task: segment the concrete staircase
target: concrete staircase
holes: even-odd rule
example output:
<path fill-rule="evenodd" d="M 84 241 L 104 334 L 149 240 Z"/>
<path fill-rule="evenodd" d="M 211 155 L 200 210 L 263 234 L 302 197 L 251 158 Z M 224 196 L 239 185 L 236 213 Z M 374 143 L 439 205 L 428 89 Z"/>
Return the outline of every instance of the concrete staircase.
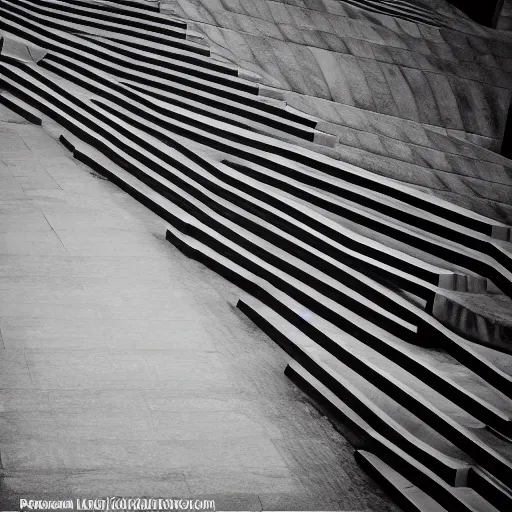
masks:
<path fill-rule="evenodd" d="M 464 337 L 464 328 L 439 319 L 439 303 L 448 295 L 470 319 L 471 307 L 462 301 L 463 294 L 512 296 L 512 228 L 397 182 L 341 161 L 332 135 L 319 129 L 322 121 L 287 106 L 278 90 L 260 85 L 256 75 L 212 58 L 208 46 L 180 19 L 161 15 L 152 5 L 133 2 L 112 2 L 0 0 L 0 17 L 3 38 L 12 34 L 48 51 L 38 63 L 19 60 L 11 55 L 0 57 L 0 102 L 38 125 L 47 117 L 61 125 L 60 139 L 76 158 L 101 173 L 169 222 L 167 239 L 191 257 L 196 258 L 236 284 L 243 292 L 236 305 L 293 358 L 285 372 L 354 441 L 357 461 L 407 510 L 506 511 L 512 506 L 512 348 L 501 336 Z M 478 313 L 490 326 L 500 324 L 495 316 Z"/>

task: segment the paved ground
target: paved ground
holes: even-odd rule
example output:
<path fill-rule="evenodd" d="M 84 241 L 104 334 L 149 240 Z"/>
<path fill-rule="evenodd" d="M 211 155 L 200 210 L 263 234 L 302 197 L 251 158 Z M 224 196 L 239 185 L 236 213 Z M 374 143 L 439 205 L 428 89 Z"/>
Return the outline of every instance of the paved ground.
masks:
<path fill-rule="evenodd" d="M 396 510 L 353 461 L 351 447 L 307 402 L 282 374 L 288 358 L 226 300 L 233 288 L 197 262 L 188 259 L 164 240 L 165 223 L 111 184 L 73 161 L 67 152 L 40 128 L 28 124 L 2 107 L 0 115 L 0 449 L 1 460 L 0 505 L 8 506 L 15 497 L 93 497 L 105 495 L 216 498 L 218 508 L 243 510 L 280 509 Z"/>

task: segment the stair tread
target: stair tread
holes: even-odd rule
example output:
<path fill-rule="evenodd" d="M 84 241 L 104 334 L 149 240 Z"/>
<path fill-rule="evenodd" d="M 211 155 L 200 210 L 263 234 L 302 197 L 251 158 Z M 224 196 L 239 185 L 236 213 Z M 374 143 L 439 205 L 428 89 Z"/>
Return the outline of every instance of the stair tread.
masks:
<path fill-rule="evenodd" d="M 396 471 L 374 454 L 363 450 L 357 450 L 359 456 L 363 457 L 382 478 L 395 490 L 402 495 L 402 497 L 416 507 L 419 512 L 449 512 L 431 497 L 413 484 L 402 475 Z"/>
<path fill-rule="evenodd" d="M 35 108 L 28 103 L 22 100 L 15 95 L 8 91 L 0 91 L 0 95 L 4 97 L 10 101 L 22 107 L 26 111 L 31 114 L 32 114 L 36 117 L 40 118 L 41 116 L 39 110 Z"/>

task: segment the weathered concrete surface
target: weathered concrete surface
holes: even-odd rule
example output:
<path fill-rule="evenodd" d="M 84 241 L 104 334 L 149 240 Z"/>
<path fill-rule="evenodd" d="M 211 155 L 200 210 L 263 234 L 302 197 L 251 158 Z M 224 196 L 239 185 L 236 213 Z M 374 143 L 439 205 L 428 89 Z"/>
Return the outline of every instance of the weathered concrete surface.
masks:
<path fill-rule="evenodd" d="M 212 272 L 182 254 L 165 240 L 165 223 L 119 189 L 73 161 L 65 149 L 43 131 L 0 106 L 0 333 L 0 490 L 2 510 L 15 509 L 17 497 L 93 497 L 108 496 L 201 497 L 217 500 L 218 509 L 249 510 L 397 510 L 354 462 L 351 446 L 311 407 L 282 373 L 288 359 L 279 348 L 226 302 L 235 290 Z"/>

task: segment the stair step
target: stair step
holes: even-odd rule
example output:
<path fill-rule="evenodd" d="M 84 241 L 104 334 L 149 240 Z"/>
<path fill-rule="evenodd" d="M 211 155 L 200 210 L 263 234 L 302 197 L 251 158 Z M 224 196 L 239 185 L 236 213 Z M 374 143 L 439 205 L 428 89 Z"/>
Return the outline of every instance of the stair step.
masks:
<path fill-rule="evenodd" d="M 134 31 L 132 36 L 128 30 L 125 30 L 129 33 L 114 32 L 100 28 L 95 28 L 89 27 L 89 30 L 85 25 L 66 23 L 61 23 L 48 16 L 37 15 L 28 9 L 18 6 L 9 0 L 3 0 L 0 6 L 0 13 L 4 23 L 9 23 L 10 30 L 25 38 L 25 31 L 37 27 L 44 32 L 49 33 L 57 39 L 61 33 L 60 39 L 65 41 L 69 38 L 74 37 L 72 33 L 77 32 L 81 33 L 85 32 L 89 35 L 97 35 L 110 38 L 123 40 L 127 38 L 137 38 L 138 32 Z M 210 55 L 210 50 L 202 45 L 186 40 L 186 33 L 184 30 L 182 38 L 166 36 L 165 38 L 159 37 L 151 33 L 141 33 L 141 39 L 147 41 L 152 45 L 161 45 L 169 48 L 174 47 L 208 56 Z M 15 32 L 13 22 L 25 27 L 24 30 Z M 45 23 L 40 23 L 42 18 Z"/>
<path fill-rule="evenodd" d="M 427 494 L 413 484 L 403 476 L 388 465 L 372 453 L 362 450 L 356 450 L 355 454 L 355 458 L 358 463 L 385 491 L 405 512 L 448 512 L 445 508 Z"/>
<path fill-rule="evenodd" d="M 53 55 L 44 61 L 43 67 L 93 92 L 98 92 L 108 98 L 115 98 L 120 92 L 143 107 L 153 110 L 167 117 L 170 113 L 171 105 L 183 109 L 191 115 L 196 113 L 217 122 L 227 123 L 246 130 L 253 130 L 282 137 L 288 136 L 296 143 L 302 138 L 314 141 L 318 133 L 314 130 L 267 113 L 250 108 L 242 109 L 234 102 L 214 100 L 216 104 L 220 104 L 221 108 L 212 107 L 207 104 L 175 94 L 169 92 L 162 94 L 149 86 L 143 87 L 123 79 L 120 84 L 92 71 L 90 66 L 82 63 L 80 65 L 71 62 L 66 58 L 57 57 Z M 110 89 L 118 89 L 115 94 L 110 94 Z M 226 106 L 235 113 L 232 114 L 225 110 Z"/>
<path fill-rule="evenodd" d="M 138 18 L 122 14 L 111 16 L 100 11 L 96 12 L 91 8 L 87 9 L 79 8 L 66 9 L 64 4 L 59 4 L 58 0 L 50 2 L 43 0 L 17 0 L 16 5 L 19 9 L 36 15 L 41 19 L 52 21 L 52 25 L 59 25 L 73 30 L 81 26 L 83 31 L 87 27 L 132 35 L 150 41 L 160 42 L 166 44 L 166 37 L 186 39 L 186 25 L 172 25 L 140 20 Z M 8 6 L 11 0 L 5 0 Z"/>
<path fill-rule="evenodd" d="M 186 63 L 201 69 L 205 71 L 209 70 L 235 77 L 239 76 L 237 67 L 218 61 L 208 57 L 176 48 L 161 47 L 155 49 L 153 45 L 149 48 L 137 43 L 137 39 L 113 40 L 83 35 L 82 38 L 90 41 L 95 44 L 103 47 L 115 52 L 120 55 L 125 55 L 136 60 L 171 69 L 177 63 Z"/>
<path fill-rule="evenodd" d="M 390 441 L 386 436 L 382 436 L 373 430 L 358 414 L 365 414 L 365 410 L 356 405 L 351 409 L 331 391 L 300 364 L 296 361 L 291 361 L 285 370 L 285 374 L 314 401 L 315 405 L 333 421 L 335 426 L 343 431 L 350 429 L 349 435 L 359 450 L 370 452 L 377 457 L 393 471 L 401 475 L 407 475 L 407 479 L 414 485 L 448 510 L 476 510 L 487 511 L 496 510 L 490 501 L 485 499 L 492 497 L 491 489 L 485 489 L 483 494 L 479 494 L 480 487 L 464 487 L 469 480 L 465 478 L 472 472 L 481 472 L 469 467 L 469 474 L 461 473 L 456 487 L 448 485 L 429 469 L 406 453 Z M 248 314 L 256 323 L 265 321 L 259 316 L 251 317 L 255 312 L 251 309 Z M 484 498 L 485 507 L 475 509 L 474 505 L 477 500 L 481 503 Z M 502 512 L 510 509 L 496 507 Z"/>
<path fill-rule="evenodd" d="M 14 95 L 5 91 L 0 93 L 0 102 L 4 105 L 24 118 L 31 123 L 38 125 L 42 125 L 42 120 L 40 116 L 38 111 L 25 102 Z"/>
<path fill-rule="evenodd" d="M 113 14 L 110 18 L 117 20 L 124 16 L 136 17 L 137 19 L 162 24 L 186 28 L 187 24 L 185 21 L 180 21 L 161 15 L 158 10 L 149 10 L 144 8 L 144 4 L 138 4 L 142 7 L 131 5 L 126 5 L 122 3 L 109 4 L 109 2 L 93 3 L 81 0 L 53 0 L 50 2 L 44 2 L 44 5 L 62 9 L 68 12 L 79 14 L 83 12 L 104 16 L 105 15 Z"/>

